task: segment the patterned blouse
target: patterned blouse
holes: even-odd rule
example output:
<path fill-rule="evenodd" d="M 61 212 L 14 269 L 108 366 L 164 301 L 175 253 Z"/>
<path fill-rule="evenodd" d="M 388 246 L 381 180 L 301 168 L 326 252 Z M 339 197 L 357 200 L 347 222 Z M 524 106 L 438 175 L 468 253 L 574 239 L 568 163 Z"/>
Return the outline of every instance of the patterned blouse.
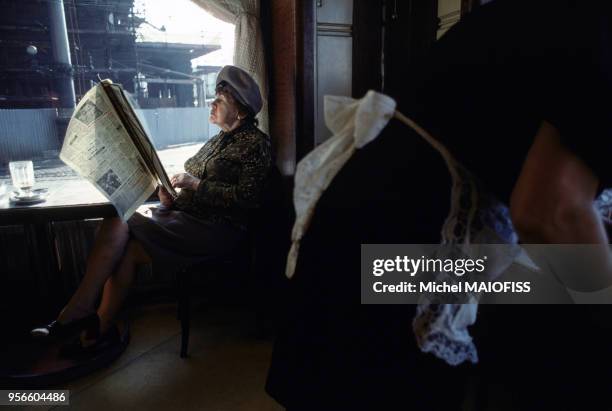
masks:
<path fill-rule="evenodd" d="M 174 208 L 183 211 L 201 219 L 215 223 L 229 224 L 246 231 L 248 219 L 248 210 L 259 206 L 261 192 L 272 162 L 270 138 L 253 124 L 245 124 L 230 132 L 221 132 L 212 138 L 192 157 L 185 162 L 185 171 L 202 180 L 196 191 L 183 188 L 174 203 Z"/>

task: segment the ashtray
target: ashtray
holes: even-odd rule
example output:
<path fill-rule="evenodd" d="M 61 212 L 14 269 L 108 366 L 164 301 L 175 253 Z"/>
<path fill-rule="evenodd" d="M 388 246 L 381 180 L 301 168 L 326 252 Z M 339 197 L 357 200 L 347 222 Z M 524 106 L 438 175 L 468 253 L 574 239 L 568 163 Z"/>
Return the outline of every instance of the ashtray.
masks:
<path fill-rule="evenodd" d="M 14 190 L 10 195 L 10 202 L 20 205 L 27 205 L 40 203 L 45 201 L 48 193 L 48 188 L 40 188 L 32 190 L 31 194 L 26 196 L 20 195 L 20 193 Z"/>

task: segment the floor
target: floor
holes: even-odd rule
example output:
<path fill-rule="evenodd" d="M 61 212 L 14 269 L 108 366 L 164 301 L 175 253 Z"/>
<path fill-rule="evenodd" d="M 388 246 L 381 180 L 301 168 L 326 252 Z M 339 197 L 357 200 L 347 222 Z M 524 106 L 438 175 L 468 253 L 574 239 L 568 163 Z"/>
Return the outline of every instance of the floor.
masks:
<path fill-rule="evenodd" d="M 137 308 L 130 313 L 131 339 L 129 346 L 119 359 L 109 367 L 60 388 L 70 390 L 70 406 L 56 409 L 65 409 L 95 411 L 124 410 L 156 410 L 275 411 L 284 409 L 265 393 L 264 388 L 272 347 L 272 339 L 257 337 L 253 314 L 243 307 L 194 307 L 193 312 L 189 356 L 186 360 L 179 358 L 180 331 L 176 315 L 176 305 L 169 304 Z M 21 409 L 41 410 L 46 409 L 38 406 Z"/>

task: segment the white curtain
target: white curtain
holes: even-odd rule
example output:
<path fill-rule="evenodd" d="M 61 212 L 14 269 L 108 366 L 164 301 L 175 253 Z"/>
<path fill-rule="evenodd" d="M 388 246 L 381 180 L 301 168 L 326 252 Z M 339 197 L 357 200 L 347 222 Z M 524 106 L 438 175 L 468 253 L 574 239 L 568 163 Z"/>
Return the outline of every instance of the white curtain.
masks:
<path fill-rule="evenodd" d="M 235 25 L 234 65 L 246 70 L 253 77 L 260 87 L 263 100 L 263 107 L 258 116 L 260 129 L 267 133 L 269 132 L 268 121 L 268 87 L 263 45 L 263 38 L 260 23 L 260 0 L 191 0 L 216 18 Z"/>

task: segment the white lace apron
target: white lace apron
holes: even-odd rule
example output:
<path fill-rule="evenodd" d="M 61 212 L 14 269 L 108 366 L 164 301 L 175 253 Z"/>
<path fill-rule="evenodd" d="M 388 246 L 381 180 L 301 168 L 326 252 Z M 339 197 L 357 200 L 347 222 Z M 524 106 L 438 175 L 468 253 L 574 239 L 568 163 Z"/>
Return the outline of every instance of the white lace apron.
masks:
<path fill-rule="evenodd" d="M 510 221 L 508 209 L 481 190 L 474 176 L 457 162 L 446 148 L 416 123 L 396 110 L 396 103 L 390 97 L 370 90 L 361 100 L 346 97 L 326 96 L 324 102 L 326 126 L 334 133 L 332 137 L 312 151 L 298 164 L 295 177 L 294 200 L 296 219 L 292 232 L 292 243 L 287 262 L 286 275 L 291 278 L 295 269 L 301 239 L 307 230 L 314 213 L 317 201 L 339 171 L 357 149 L 363 147 L 377 137 L 392 117 L 411 128 L 431 145 L 444 159 L 452 179 L 450 212 L 442 228 L 441 237 L 448 257 L 471 256 L 478 255 L 478 244 L 517 244 L 517 238 Z M 477 362 L 477 351 L 467 328 L 476 321 L 478 295 L 471 296 L 470 304 L 440 304 L 436 295 L 420 302 L 413 323 L 413 328 L 420 350 L 433 354 L 454 366 L 466 361 Z M 513 261 L 521 250 L 517 245 L 504 255 L 490 255 L 487 266 L 491 275 L 502 273 Z M 439 273 L 437 279 L 452 280 Z"/>

